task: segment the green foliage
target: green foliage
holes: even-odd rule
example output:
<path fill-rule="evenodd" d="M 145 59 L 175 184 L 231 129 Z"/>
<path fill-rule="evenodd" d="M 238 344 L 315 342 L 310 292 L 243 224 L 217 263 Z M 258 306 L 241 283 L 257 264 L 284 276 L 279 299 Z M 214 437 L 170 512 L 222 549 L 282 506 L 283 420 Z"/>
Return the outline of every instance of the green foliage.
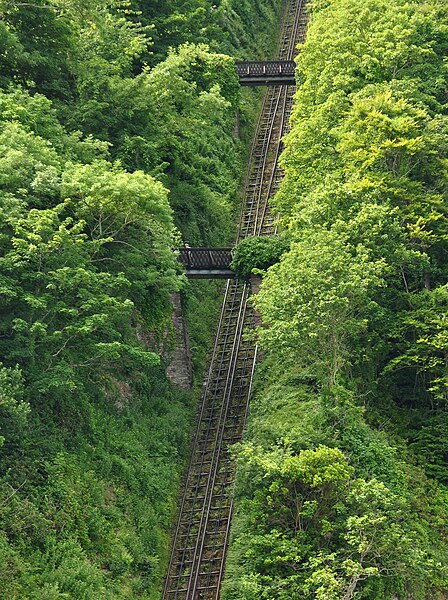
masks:
<path fill-rule="evenodd" d="M 416 434 L 415 439 L 411 440 L 411 447 L 419 456 L 421 464 L 430 475 L 446 485 L 448 479 L 448 475 L 446 467 L 447 461 L 448 426 L 445 413 L 440 411 L 427 418 Z"/>
<path fill-rule="evenodd" d="M 107 160 L 107 144 L 64 131 L 47 99 L 16 89 L 0 94 L 1 131 L 0 156 L 1 163 L 0 352 L 4 362 L 0 370 L 0 423 L 3 446 L 0 515 L 2 531 L 0 587 L 8 597 L 101 598 L 133 597 L 137 594 L 156 594 L 163 569 L 171 511 L 170 501 L 176 494 L 178 453 L 184 453 L 189 414 L 186 398 L 173 398 L 162 373 L 154 369 L 160 361 L 157 337 L 165 331 L 171 315 L 169 294 L 181 286 L 173 248 L 179 244 L 165 187 L 142 170 L 131 173 Z M 157 457 L 148 462 L 148 451 Z"/>
<path fill-rule="evenodd" d="M 151 27 L 150 34 L 154 42 L 151 55 L 143 57 L 150 65 L 165 59 L 168 49 L 184 43 L 209 43 L 214 51 L 226 52 L 230 54 L 236 53 L 243 58 L 260 58 L 260 50 L 264 55 L 270 51 L 276 40 L 272 34 L 276 29 L 282 4 L 277 0 L 269 0 L 258 2 L 251 0 L 223 0 L 216 2 L 209 0 L 165 0 L 161 2 L 157 0 L 133 0 L 132 7 L 141 12 L 138 20 Z"/>
<path fill-rule="evenodd" d="M 242 148 L 232 134 L 236 105 L 238 84 L 232 60 L 224 55 L 211 54 L 207 47 L 187 45 L 171 53 L 164 62 L 134 81 L 136 101 L 130 117 L 117 134 L 121 139 L 119 157 L 131 168 L 137 167 L 157 171 L 171 191 L 170 200 L 175 213 L 176 224 L 189 242 L 196 245 L 212 245 L 229 235 L 238 181 L 238 156 Z"/>
<path fill-rule="evenodd" d="M 385 373 L 393 373 L 400 369 L 408 368 L 416 371 L 417 375 L 425 378 L 428 391 L 431 395 L 433 408 L 445 409 L 448 397 L 447 349 L 448 345 L 447 306 L 447 286 L 443 285 L 431 290 L 424 290 L 413 296 L 413 312 L 407 311 L 403 314 L 400 324 L 401 334 L 404 339 L 413 339 L 413 344 L 401 345 L 401 354 L 390 361 L 385 369 Z"/>
<path fill-rule="evenodd" d="M 407 569 L 417 578 L 417 571 L 424 571 L 423 561 L 427 570 L 433 567 L 415 546 L 417 532 L 410 529 L 403 498 L 395 494 L 381 482 L 354 477 L 354 471 L 341 451 L 321 445 L 314 450 L 304 450 L 296 455 L 286 448 L 278 448 L 268 453 L 250 444 L 244 446 L 239 456 L 244 465 L 245 478 L 239 482 L 244 485 L 245 511 L 250 515 L 260 515 L 258 522 L 250 523 L 257 533 L 237 539 L 237 548 L 247 570 L 260 573 L 257 583 L 262 598 L 278 597 L 289 598 L 301 594 L 305 598 L 336 599 L 351 596 L 362 580 L 379 577 L 384 569 L 397 573 Z M 226 597 L 245 597 L 238 581 L 227 587 Z"/>
<path fill-rule="evenodd" d="M 232 59 L 215 51 L 239 52 L 245 56 L 251 51 L 259 55 L 260 29 L 273 44 L 272 28 L 278 16 L 280 1 L 266 0 L 261 3 L 249 0 L 242 4 L 228 1 L 217 6 L 206 0 L 199 3 L 176 0 L 165 2 L 119 0 L 110 2 L 55 2 L 50 5 L 40 1 L 19 6 L 5 1 L 4 22 L 6 37 L 4 88 L 13 81 L 51 97 L 62 121 L 71 131 L 81 130 L 86 137 L 90 135 L 109 143 L 112 154 L 129 170 L 141 169 L 158 177 L 170 189 L 176 224 L 191 244 L 208 245 L 223 243 L 221 234 L 230 239 L 232 214 L 241 168 L 241 146 L 233 136 L 233 132 L 239 89 Z M 25 76 L 22 68 L 25 63 L 29 64 Z M 27 35 L 30 29 L 36 32 L 36 37 Z M 152 37 L 156 44 L 151 55 Z M 41 130 L 38 135 L 48 138 Z M 13 77 L 11 61 L 15 64 Z"/>
<path fill-rule="evenodd" d="M 0 86 L 8 86 L 12 81 L 26 85 L 36 86 L 42 92 L 50 97 L 59 96 L 69 98 L 71 94 L 71 84 L 67 66 L 67 51 L 71 45 L 71 38 L 70 29 L 67 22 L 60 18 L 54 6 L 49 7 L 45 0 L 38 0 L 32 3 L 18 3 L 1 0 L 0 9 L 2 16 L 0 23 L 2 52 L 0 54 Z"/>
<path fill-rule="evenodd" d="M 15 431 L 18 427 L 20 431 L 25 424 L 30 410 L 29 404 L 23 400 L 24 394 L 22 374 L 16 365 L 15 369 L 9 368 L 5 368 L 0 362 L 0 412 L 1 416 L 0 447 L 10 431 Z"/>
<path fill-rule="evenodd" d="M 311 22 L 298 61 L 299 86 L 282 162 L 286 175 L 275 201 L 291 246 L 267 272 L 254 303 L 264 319 L 258 338 L 268 357 L 260 379 L 245 442 L 236 451 L 239 466 L 237 508 L 224 599 L 281 598 L 399 600 L 443 597 L 448 584 L 446 566 L 446 431 L 447 393 L 446 248 L 447 240 L 446 51 L 448 46 L 447 7 L 436 1 L 317 0 L 311 4 Z"/>
<path fill-rule="evenodd" d="M 362 598 L 425 597 L 446 585 L 446 546 L 439 540 L 447 510 L 441 492 L 422 477 L 421 471 L 405 463 L 406 455 L 392 446 L 393 440 L 366 424 L 363 413 L 343 387 L 325 395 L 318 394 L 301 368 L 288 367 L 271 352 L 256 383 L 256 397 L 252 404 L 252 413 L 244 443 L 234 450 L 238 463 L 235 521 L 223 597 L 227 599 L 277 598 Z M 432 524 L 429 530 L 424 525 L 429 517 Z"/>
<path fill-rule="evenodd" d="M 183 292 L 183 308 L 187 320 L 189 336 L 190 346 L 192 352 L 193 374 L 195 379 L 195 383 L 202 385 L 205 371 L 212 346 L 213 340 L 210 336 L 210 332 L 216 329 L 220 308 L 222 302 L 223 286 L 222 281 L 210 280 L 192 280 Z"/>
<path fill-rule="evenodd" d="M 358 8 L 342 0 L 328 5 L 318 6 L 297 66 L 302 80 L 293 114 L 294 124 L 282 159 L 287 173 L 277 201 L 294 243 L 279 265 L 269 273 L 257 305 L 272 327 L 261 333 L 268 344 L 278 345 L 304 364 L 324 362 L 327 382 L 336 381 L 334 374 L 339 372 L 341 384 L 359 376 L 364 388 L 386 385 L 399 404 L 446 407 L 445 347 L 446 217 L 446 120 L 442 90 L 447 73 L 443 54 L 447 44 L 444 8 L 429 1 L 422 5 L 398 1 L 387 5 L 372 1 Z M 418 383 L 413 390 L 404 380 L 415 377 Z M 370 382 L 366 383 L 365 372 L 370 370 Z"/>
<path fill-rule="evenodd" d="M 264 271 L 279 261 L 281 257 L 289 247 L 289 240 L 283 235 L 264 237 L 248 237 L 242 240 L 237 246 L 234 251 L 232 267 L 240 277 L 246 278 L 253 272 L 257 270 Z"/>
<path fill-rule="evenodd" d="M 0 1 L 0 357 L 0 590 L 8 599 L 81 599 L 158 598 L 167 560 L 169 536 L 191 426 L 192 396 L 170 388 L 163 369 L 171 329 L 171 293 L 186 287 L 174 251 L 185 237 L 191 244 L 228 244 L 244 149 L 233 132 L 240 97 L 233 59 L 222 52 L 246 55 L 274 42 L 271 31 L 281 5 L 278 0 L 227 2 L 216 8 L 211 2 L 103 0 Z M 197 329 L 192 336 L 196 373 L 204 367 L 217 298 L 216 285 L 206 284 L 185 292 L 189 323 Z M 255 103 L 249 91 L 245 98 L 247 115 Z M 263 40 L 254 38 L 262 28 Z"/>
<path fill-rule="evenodd" d="M 368 305 L 372 315 L 376 312 L 376 305 L 369 301 L 369 291 L 382 284 L 387 268 L 382 258 L 372 262 L 369 250 L 361 244 L 351 248 L 344 238 L 344 231 L 333 231 L 317 228 L 302 241 L 292 246 L 291 250 L 278 266 L 273 268 L 266 279 L 262 291 L 256 300 L 256 306 L 261 307 L 267 321 L 273 324 L 263 334 L 263 339 L 268 343 L 276 344 L 278 351 L 284 354 L 286 360 L 300 360 L 305 368 L 312 365 L 316 377 L 330 385 L 336 383 L 353 349 L 361 345 L 363 335 L 367 327 L 367 315 L 360 312 Z M 294 347 L 295 357 L 290 351 Z"/>
<path fill-rule="evenodd" d="M 116 369 L 114 361 L 121 360 L 125 364 L 152 364 L 157 357 L 135 341 L 132 321 L 139 316 L 145 318 L 149 327 L 163 327 L 163 319 L 169 316 L 168 292 L 178 287 L 175 258 L 172 252 L 174 233 L 165 191 L 162 185 L 143 173 L 130 174 L 105 162 L 84 166 L 67 164 L 60 180 L 56 179 L 55 188 L 65 200 L 53 208 L 44 209 L 32 208 L 26 216 L 10 224 L 13 234 L 1 262 L 1 270 L 6 292 L 3 298 L 2 355 L 12 362 L 16 361 L 32 373 L 39 391 L 54 388 L 75 389 L 81 372 L 85 373 L 100 366 Z M 16 185 L 15 175 L 13 171 L 8 181 L 11 191 Z M 22 187 L 24 199 L 28 196 L 27 189 Z M 154 306 L 161 306 L 158 313 L 154 311 Z"/>
<path fill-rule="evenodd" d="M 175 502 L 179 473 L 173 466 L 187 450 L 189 409 L 185 398 L 169 389 L 161 369 L 147 368 L 127 381 L 118 379 L 117 374 L 104 376 L 100 387 L 89 387 L 90 398 L 81 392 L 54 411 L 48 406 L 29 414 L 29 426 L 20 430 L 20 441 L 9 433 L 5 441 L 0 496 L 0 517 L 5 534 L 0 543 L 1 564 L 0 579 L 3 592 L 12 598 L 41 597 L 45 589 L 56 598 L 134 598 L 139 596 L 157 598 L 167 553 L 167 535 Z"/>

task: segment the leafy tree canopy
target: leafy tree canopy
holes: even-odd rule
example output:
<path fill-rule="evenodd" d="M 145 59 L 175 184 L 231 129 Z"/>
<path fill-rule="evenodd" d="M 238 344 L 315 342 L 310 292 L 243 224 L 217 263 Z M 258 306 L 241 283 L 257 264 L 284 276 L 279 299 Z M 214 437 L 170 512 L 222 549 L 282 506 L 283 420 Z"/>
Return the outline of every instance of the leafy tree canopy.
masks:
<path fill-rule="evenodd" d="M 447 176 L 446 113 L 448 22 L 448 6 L 437 1 L 317 0 L 312 3 L 309 30 L 297 60 L 298 86 L 291 127 L 281 160 L 286 175 L 275 201 L 290 248 L 264 275 L 261 290 L 254 302 L 264 321 L 258 339 L 268 358 L 260 374 L 246 440 L 236 451 L 239 463 L 237 511 L 224 599 L 282 598 L 394 600 L 442 597 L 447 587 L 445 519 L 447 382 Z"/>

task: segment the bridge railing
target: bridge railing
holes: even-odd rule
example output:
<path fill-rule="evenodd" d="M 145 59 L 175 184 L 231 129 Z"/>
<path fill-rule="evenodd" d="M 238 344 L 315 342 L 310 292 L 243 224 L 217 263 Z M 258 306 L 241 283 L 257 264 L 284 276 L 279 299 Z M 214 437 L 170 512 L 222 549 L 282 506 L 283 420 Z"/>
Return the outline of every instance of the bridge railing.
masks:
<path fill-rule="evenodd" d="M 179 254 L 179 260 L 184 266 L 186 270 L 202 270 L 206 271 L 223 270 L 230 270 L 230 265 L 232 261 L 232 248 L 191 248 L 185 247 L 180 249 Z"/>
<path fill-rule="evenodd" d="M 279 60 L 273 61 L 245 61 L 236 63 L 236 70 L 242 84 L 249 84 L 253 81 L 258 83 L 262 82 L 267 83 L 283 82 L 294 83 L 295 79 L 295 70 L 296 66 L 294 61 Z"/>

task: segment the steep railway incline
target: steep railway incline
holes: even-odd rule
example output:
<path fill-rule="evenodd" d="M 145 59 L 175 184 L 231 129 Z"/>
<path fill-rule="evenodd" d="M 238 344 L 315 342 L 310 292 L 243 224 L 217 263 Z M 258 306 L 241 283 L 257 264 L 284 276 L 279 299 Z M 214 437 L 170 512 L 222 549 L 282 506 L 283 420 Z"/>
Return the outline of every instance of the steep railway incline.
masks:
<path fill-rule="evenodd" d="M 250 284 L 233 279 L 227 282 L 223 304 L 208 374 L 205 380 L 189 467 L 185 479 L 179 514 L 168 571 L 162 596 L 162 600 L 215 600 L 219 599 L 232 512 L 232 492 L 235 470 L 229 452 L 230 447 L 241 438 L 247 415 L 251 384 L 257 353 L 256 345 L 242 333 L 255 327 L 255 314 L 247 303 L 250 293 Z M 295 90 L 294 86 L 280 85 L 268 88 L 257 127 L 251 154 L 238 233 L 238 240 L 250 235 L 270 235 L 277 231 L 276 217 L 269 212 L 269 199 L 276 193 L 282 174 L 277 163 L 281 148 L 281 138 L 286 134 Z M 306 27 L 305 0 L 286 0 L 281 31 L 275 59 L 291 61 L 294 57 L 297 43 L 304 38 Z"/>

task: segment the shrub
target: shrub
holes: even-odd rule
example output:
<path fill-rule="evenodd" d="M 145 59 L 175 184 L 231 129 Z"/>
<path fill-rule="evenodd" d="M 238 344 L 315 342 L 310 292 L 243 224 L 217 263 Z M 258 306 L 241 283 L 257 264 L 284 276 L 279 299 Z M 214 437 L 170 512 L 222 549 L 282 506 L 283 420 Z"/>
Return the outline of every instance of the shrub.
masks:
<path fill-rule="evenodd" d="M 241 241 L 235 249 L 232 267 L 241 278 L 246 278 L 256 270 L 264 271 L 279 261 L 281 257 L 289 248 L 290 243 L 283 234 L 266 237 L 258 237 L 254 236 L 248 237 Z"/>

